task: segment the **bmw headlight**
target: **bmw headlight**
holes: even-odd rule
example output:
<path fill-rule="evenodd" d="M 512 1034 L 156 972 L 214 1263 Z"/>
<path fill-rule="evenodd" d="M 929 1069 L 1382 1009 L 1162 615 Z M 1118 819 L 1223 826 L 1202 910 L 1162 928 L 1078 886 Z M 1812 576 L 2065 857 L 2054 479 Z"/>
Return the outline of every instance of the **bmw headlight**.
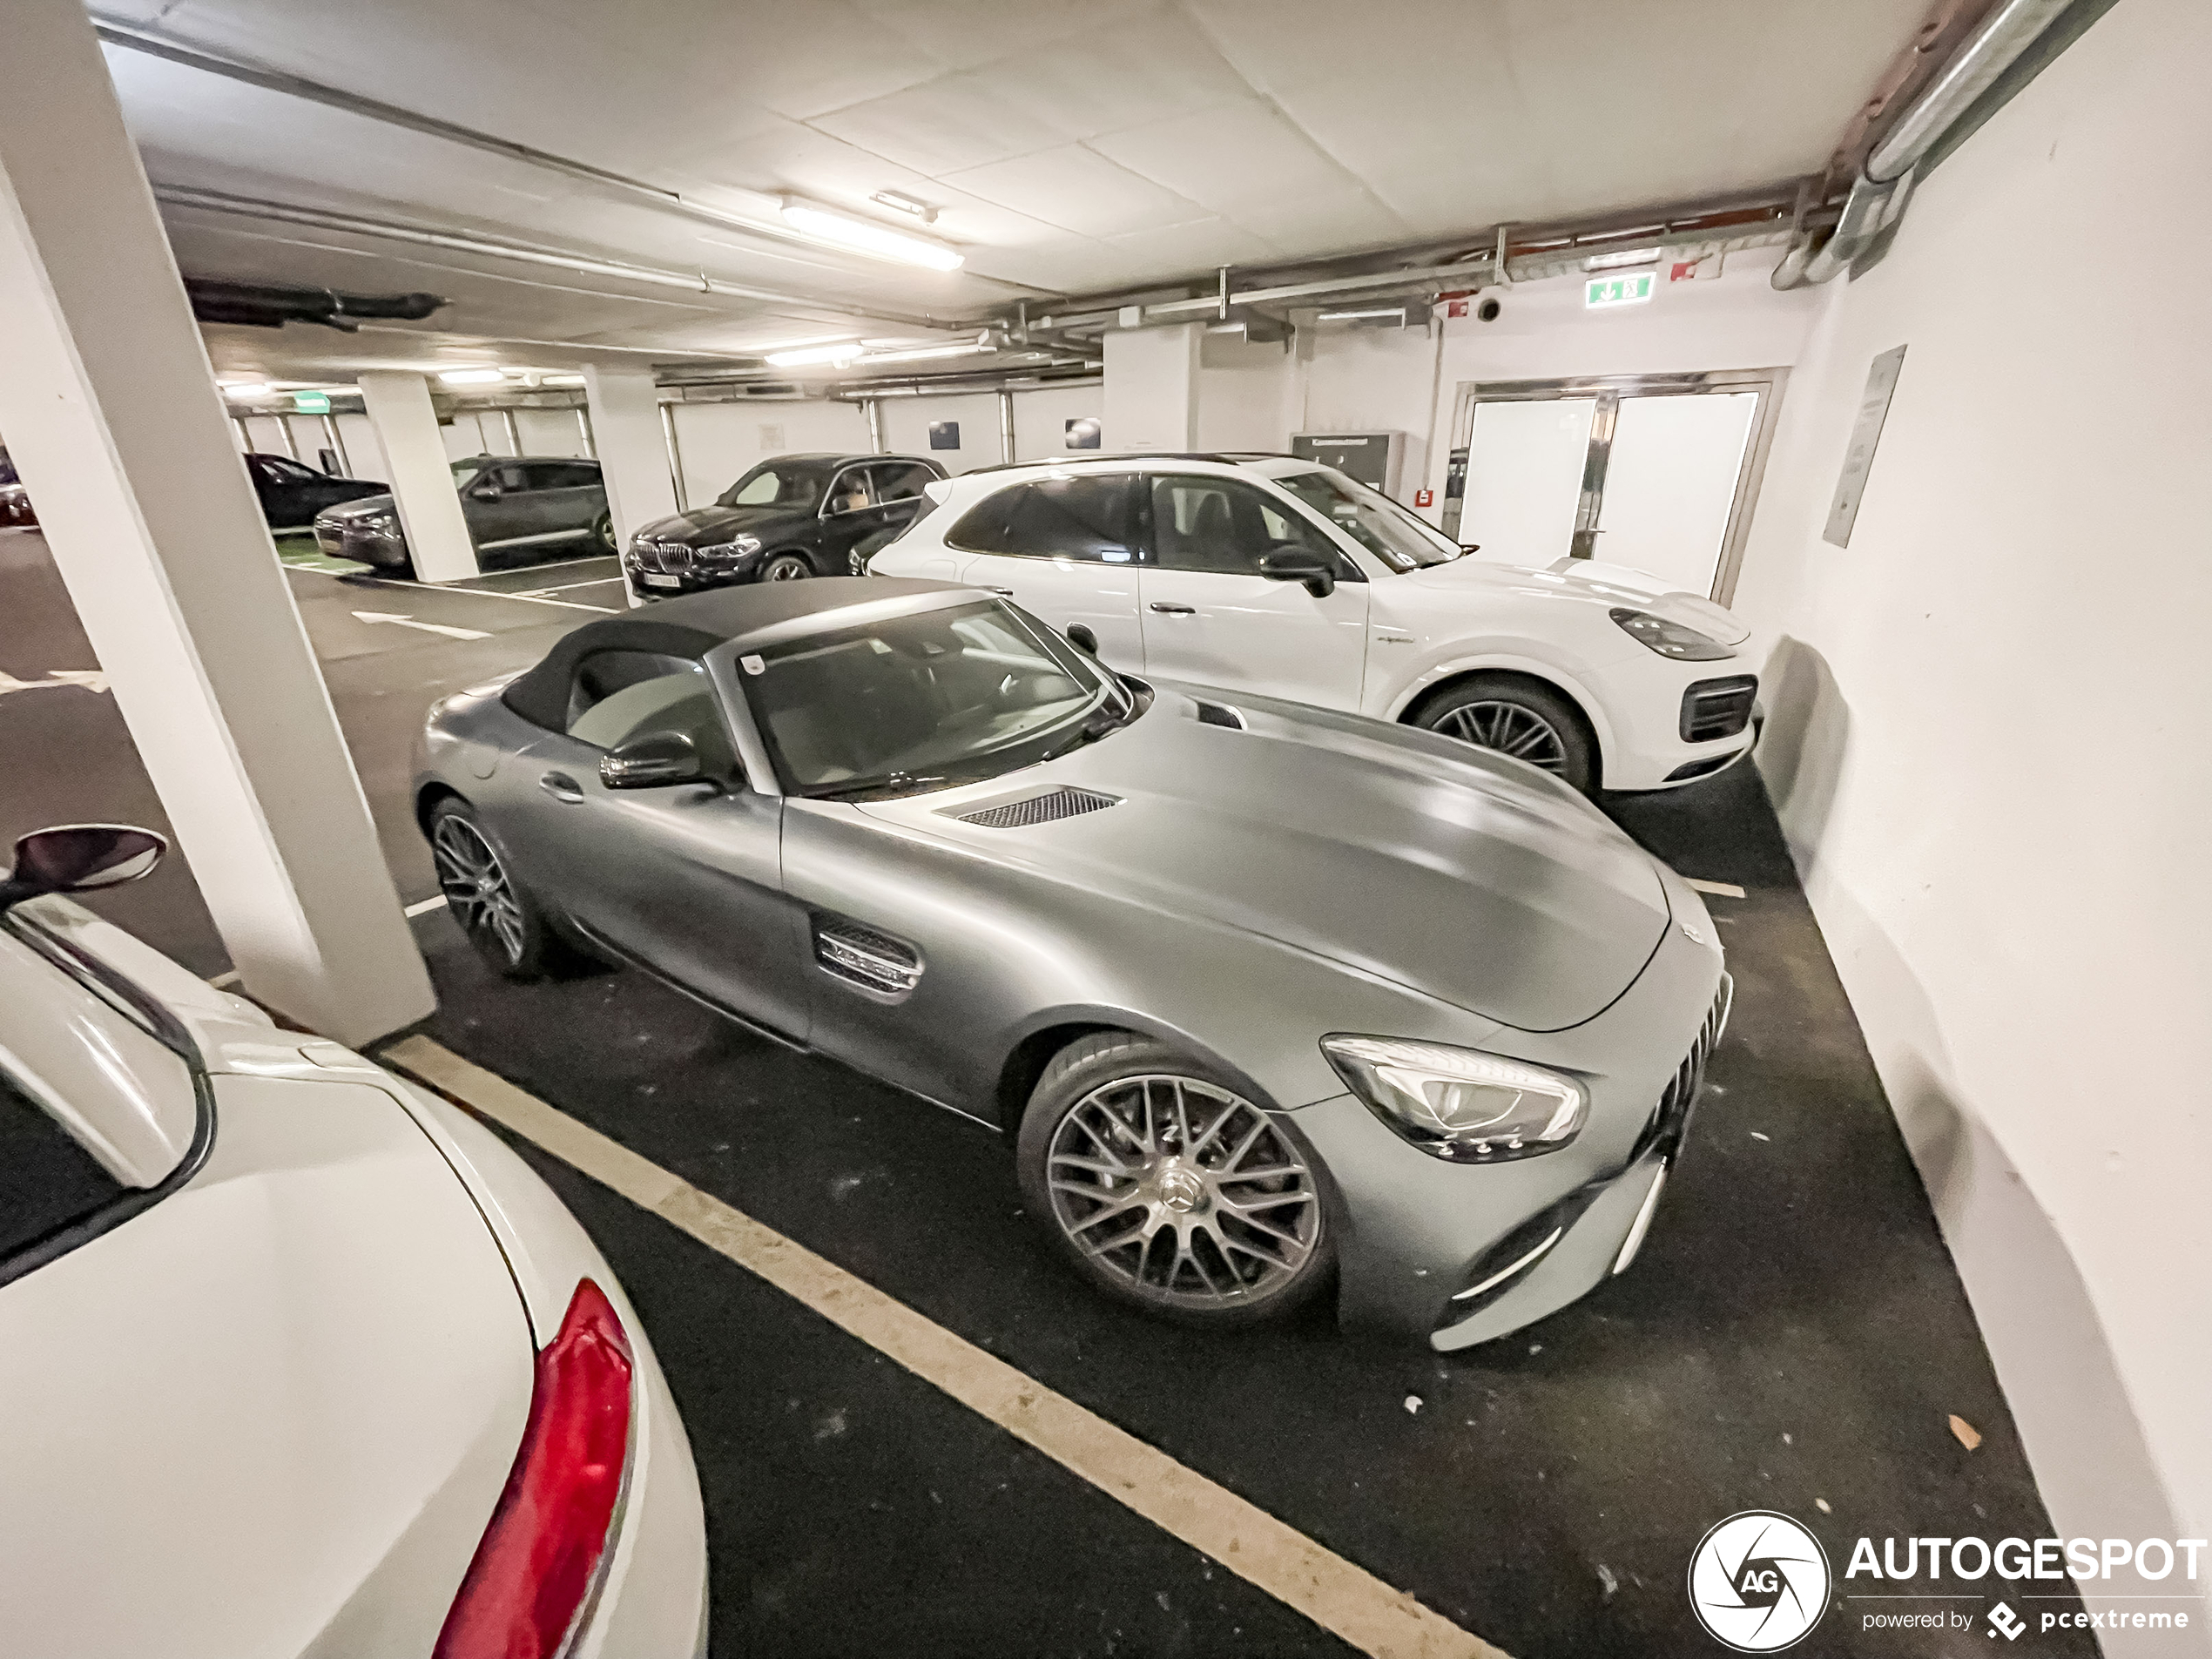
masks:
<path fill-rule="evenodd" d="M 1322 1038 L 1323 1051 L 1352 1089 L 1392 1129 L 1431 1155 L 1452 1161 L 1494 1162 L 1536 1156 L 1563 1147 L 1577 1136 L 1587 1116 L 1588 1097 L 1581 1084 L 1568 1076 L 1531 1064 L 1452 1046 L 1337 1033 Z"/>
<path fill-rule="evenodd" d="M 1652 651 L 1677 661 L 1711 661 L 1732 658 L 1733 651 L 1697 630 L 1636 610 L 1617 606 L 1608 612 L 1613 621 Z"/>
<path fill-rule="evenodd" d="M 759 552 L 763 545 L 759 538 L 749 535 L 742 535 L 727 543 L 702 546 L 695 549 L 696 556 L 703 561 L 731 562 Z"/>

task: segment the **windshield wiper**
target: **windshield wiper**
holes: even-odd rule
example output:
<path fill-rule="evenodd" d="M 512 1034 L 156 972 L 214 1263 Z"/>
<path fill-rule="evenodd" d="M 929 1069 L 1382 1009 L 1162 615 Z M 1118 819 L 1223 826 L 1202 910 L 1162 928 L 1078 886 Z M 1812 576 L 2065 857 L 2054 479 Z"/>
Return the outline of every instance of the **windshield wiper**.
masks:
<path fill-rule="evenodd" d="M 897 771 L 882 778 L 834 789 L 813 792 L 808 798 L 832 800 L 847 800 L 872 795 L 914 792 L 928 786 L 945 784 L 948 780 L 944 776 L 913 774 Z"/>

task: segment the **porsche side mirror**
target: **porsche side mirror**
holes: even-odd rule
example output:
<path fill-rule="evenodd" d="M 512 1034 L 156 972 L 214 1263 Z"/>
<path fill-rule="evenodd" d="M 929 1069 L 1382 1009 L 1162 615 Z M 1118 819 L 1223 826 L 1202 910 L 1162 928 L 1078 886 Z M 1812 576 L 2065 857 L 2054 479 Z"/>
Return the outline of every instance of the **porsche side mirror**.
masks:
<path fill-rule="evenodd" d="M 41 895 L 91 891 L 134 880 L 152 873 L 168 847 L 168 841 L 157 833 L 126 826 L 94 824 L 51 827 L 26 834 L 16 842 L 14 865 L 0 886 L 0 910 Z"/>
<path fill-rule="evenodd" d="M 1260 573 L 1270 581 L 1300 581 L 1316 598 L 1326 597 L 1333 592 L 1336 583 L 1335 562 L 1322 553 L 1305 548 L 1287 547 L 1276 549 L 1262 556 L 1258 563 Z"/>
<path fill-rule="evenodd" d="M 482 502 L 496 501 L 502 498 L 503 492 L 499 483 L 490 480 L 484 480 L 473 486 L 469 492 L 471 498 Z"/>
<path fill-rule="evenodd" d="M 1099 647 L 1095 632 L 1086 624 L 1076 623 L 1069 625 L 1064 631 L 1064 637 L 1075 646 L 1095 658 L 1098 656 Z"/>
<path fill-rule="evenodd" d="M 682 733 L 656 732 L 639 737 L 616 747 L 603 757 L 599 767 L 601 781 L 608 789 L 631 789 L 658 787 L 705 781 L 704 769 L 693 742 Z"/>
<path fill-rule="evenodd" d="M 1480 544 L 1472 543 L 1461 543 L 1459 550 L 1462 555 L 1472 555 L 1477 553 L 1480 550 Z"/>

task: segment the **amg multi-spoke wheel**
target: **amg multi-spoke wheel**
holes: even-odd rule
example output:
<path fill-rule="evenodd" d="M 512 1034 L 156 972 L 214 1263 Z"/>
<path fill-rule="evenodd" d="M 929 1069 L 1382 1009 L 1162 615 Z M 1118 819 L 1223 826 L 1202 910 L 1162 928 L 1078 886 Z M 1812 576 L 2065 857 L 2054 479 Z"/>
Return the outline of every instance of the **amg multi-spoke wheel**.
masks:
<path fill-rule="evenodd" d="M 1407 718 L 1412 723 L 1446 736 L 1520 759 L 1559 777 L 1586 793 L 1595 784 L 1594 749 L 1578 712 L 1556 691 L 1520 676 L 1478 676 L 1452 686 L 1420 705 Z"/>
<path fill-rule="evenodd" d="M 489 965 L 507 978 L 525 981 L 541 978 L 561 948 L 546 921 L 528 895 L 514 882 L 500 855 L 464 803 L 449 798 L 435 807 L 429 825 L 429 839 L 436 875 L 448 910 Z"/>
<path fill-rule="evenodd" d="M 1196 1321 L 1233 1322 L 1274 1315 L 1303 1299 L 1325 1276 L 1329 1254 L 1319 1176 L 1297 1143 L 1271 1116 L 1164 1044 L 1123 1032 L 1082 1039 L 1055 1059 L 1038 1084 L 1021 1129 L 1021 1177 L 1030 1205 L 1086 1278 L 1123 1301 Z"/>

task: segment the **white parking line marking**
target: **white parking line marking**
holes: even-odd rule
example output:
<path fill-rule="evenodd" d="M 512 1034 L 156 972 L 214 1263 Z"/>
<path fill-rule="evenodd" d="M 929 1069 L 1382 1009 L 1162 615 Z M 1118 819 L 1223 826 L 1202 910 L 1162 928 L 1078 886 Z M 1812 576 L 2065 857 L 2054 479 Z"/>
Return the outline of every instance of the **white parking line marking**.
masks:
<path fill-rule="evenodd" d="M 601 614 L 619 614 L 618 609 L 549 598 L 534 598 L 524 596 L 460 586 L 443 586 L 383 577 L 355 577 L 347 578 L 358 586 L 373 585 L 426 593 L 455 594 L 583 610 Z M 317 570 L 307 566 L 294 564 L 285 567 L 305 573 L 325 575 L 340 580 L 338 574 Z"/>
<path fill-rule="evenodd" d="M 430 898 L 405 907 L 404 914 L 410 918 L 445 907 L 448 902 L 446 896 L 442 894 Z"/>
<path fill-rule="evenodd" d="M 1687 884 L 1695 890 L 1704 894 L 1739 900 L 1746 897 L 1745 889 L 1737 885 L 1684 878 Z"/>
<path fill-rule="evenodd" d="M 1256 1507 L 792 1241 L 427 1037 L 416 1035 L 388 1047 L 379 1057 L 505 1127 L 652 1212 L 770 1284 L 1366 1654 L 1386 1659 L 1506 1659 L 1507 1656 Z"/>
<path fill-rule="evenodd" d="M 536 597 L 598 585 L 619 585 L 624 578 L 617 575 L 610 577 L 529 590 L 518 594 L 512 594 L 507 597 Z"/>
<path fill-rule="evenodd" d="M 398 625 L 418 631 L 431 632 L 462 640 L 471 640 L 489 637 L 489 634 L 482 631 L 465 629 L 438 624 L 419 621 L 408 615 L 356 610 L 350 614 L 365 624 Z"/>

